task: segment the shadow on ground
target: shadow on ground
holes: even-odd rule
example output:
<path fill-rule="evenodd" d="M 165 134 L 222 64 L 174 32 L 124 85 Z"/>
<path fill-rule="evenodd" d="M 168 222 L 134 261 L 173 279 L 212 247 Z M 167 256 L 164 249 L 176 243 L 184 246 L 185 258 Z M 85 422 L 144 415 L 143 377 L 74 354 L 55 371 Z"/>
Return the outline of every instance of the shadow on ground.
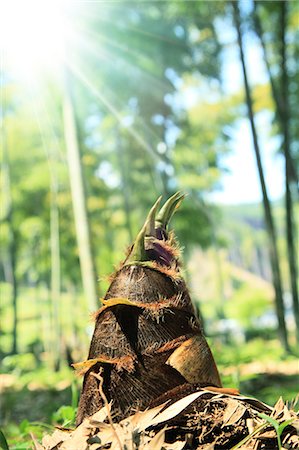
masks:
<path fill-rule="evenodd" d="M 1 421 L 4 425 L 10 422 L 19 423 L 24 420 L 50 423 L 52 414 L 56 411 L 63 405 L 71 405 L 71 389 L 70 386 L 66 388 L 57 390 L 53 388 L 49 389 L 43 389 L 29 390 L 26 386 L 20 390 L 15 390 L 10 388 L 1 393 Z"/>
<path fill-rule="evenodd" d="M 261 401 L 273 406 L 276 401 L 277 401 L 281 395 L 285 401 L 293 401 L 298 396 L 299 390 L 299 371 L 298 374 L 288 375 L 284 375 L 280 373 L 266 373 L 254 375 L 247 379 L 240 382 L 240 389 L 241 393 L 250 395 L 256 397 Z"/>

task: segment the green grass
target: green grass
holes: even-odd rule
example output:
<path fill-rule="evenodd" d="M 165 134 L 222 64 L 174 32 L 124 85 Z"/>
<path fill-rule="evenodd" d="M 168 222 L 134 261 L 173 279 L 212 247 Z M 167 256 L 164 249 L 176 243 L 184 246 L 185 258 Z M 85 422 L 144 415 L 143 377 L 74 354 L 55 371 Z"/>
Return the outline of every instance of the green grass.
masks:
<path fill-rule="evenodd" d="M 69 368 L 65 367 L 60 371 L 56 373 L 52 372 L 47 367 L 42 367 L 35 371 L 22 373 L 16 379 L 15 384 L 3 391 L 1 404 L 2 414 L 2 421 L 1 428 L 8 442 L 10 450 L 32 449 L 30 432 L 35 435 L 37 439 L 41 439 L 45 432 L 52 432 L 55 425 L 67 427 L 74 426 L 79 392 L 80 388 L 80 381 Z"/>
<path fill-rule="evenodd" d="M 34 346 L 36 347 L 42 343 L 46 343 L 46 346 L 51 345 L 53 338 L 53 314 L 49 292 L 45 288 L 25 287 L 21 287 L 18 299 L 18 333 L 19 337 L 18 342 L 20 353 L 34 350 Z M 61 329 L 61 333 L 64 337 L 69 339 L 74 333 L 74 329 L 77 332 L 85 352 L 87 351 L 88 343 L 87 329 L 92 329 L 93 325 L 89 320 L 90 314 L 82 295 L 73 296 L 69 293 L 62 291 L 59 303 L 59 325 Z M 0 346 L 3 353 L 10 353 L 12 342 L 13 316 L 12 311 L 10 286 L 5 283 L 0 283 L 1 313 L 1 323 Z"/>
<path fill-rule="evenodd" d="M 243 344 L 236 344 L 224 345 L 216 342 L 216 345 L 211 344 L 214 351 L 214 355 L 225 387 L 234 387 L 239 389 L 242 394 L 253 396 L 273 406 L 281 395 L 285 401 L 292 401 L 298 395 L 298 381 L 299 377 L 298 358 L 297 353 L 285 355 L 278 341 L 279 340 L 263 340 L 260 337 Z"/>

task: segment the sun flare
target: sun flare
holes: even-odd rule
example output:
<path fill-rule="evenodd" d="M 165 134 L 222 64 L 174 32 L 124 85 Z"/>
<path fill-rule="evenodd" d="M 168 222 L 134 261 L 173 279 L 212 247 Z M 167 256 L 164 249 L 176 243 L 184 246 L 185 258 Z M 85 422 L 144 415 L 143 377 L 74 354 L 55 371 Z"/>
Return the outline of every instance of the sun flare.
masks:
<path fill-rule="evenodd" d="M 65 11 L 68 2 L 61 0 L 5 0 L 1 2 L 0 15 L 0 40 L 1 58 L 5 70 L 20 78 L 31 78 L 45 71 L 58 71 L 64 60 L 65 43 L 68 27 Z"/>

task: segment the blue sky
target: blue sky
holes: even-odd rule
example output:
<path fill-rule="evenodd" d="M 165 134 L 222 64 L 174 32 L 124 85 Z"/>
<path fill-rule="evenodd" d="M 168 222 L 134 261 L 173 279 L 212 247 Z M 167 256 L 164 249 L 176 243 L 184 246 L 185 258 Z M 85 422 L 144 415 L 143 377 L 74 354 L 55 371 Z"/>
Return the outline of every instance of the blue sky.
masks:
<path fill-rule="evenodd" d="M 251 203 L 261 201 L 262 197 L 253 148 L 249 123 L 247 120 L 242 120 L 234 135 L 232 145 L 233 149 L 231 153 L 225 157 L 224 163 L 229 172 L 222 175 L 221 182 L 222 190 L 213 193 L 210 197 L 214 202 L 226 204 Z M 275 141 L 269 137 L 267 127 L 269 128 L 269 118 L 264 116 L 259 118 L 259 129 L 262 129 L 261 123 L 265 123 L 265 128 L 259 134 L 261 148 L 263 152 L 262 157 L 268 193 L 271 200 L 280 199 L 284 192 L 283 159 L 276 151 L 277 145 Z"/>

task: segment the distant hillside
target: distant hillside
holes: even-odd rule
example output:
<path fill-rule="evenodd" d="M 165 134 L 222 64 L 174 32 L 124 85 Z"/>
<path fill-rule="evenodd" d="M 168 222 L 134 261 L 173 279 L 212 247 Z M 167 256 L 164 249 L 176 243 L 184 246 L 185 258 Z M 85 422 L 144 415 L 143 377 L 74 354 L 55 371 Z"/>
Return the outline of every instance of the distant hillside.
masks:
<path fill-rule="evenodd" d="M 232 222 L 236 223 L 236 222 L 245 224 L 254 229 L 265 229 L 263 206 L 262 203 L 243 203 L 245 204 L 231 205 L 218 205 L 219 208 L 222 214 L 223 222 L 227 225 Z M 273 202 L 272 203 L 272 208 L 274 219 L 279 229 L 283 228 L 284 207 L 283 203 L 283 199 Z"/>
<path fill-rule="evenodd" d="M 269 243 L 264 220 L 264 215 L 262 203 L 254 203 L 250 204 L 228 205 L 218 205 L 223 219 L 219 222 L 218 231 L 218 237 L 228 252 L 228 260 L 233 264 L 258 276 L 267 281 L 270 281 L 272 277 L 269 256 L 268 243 Z M 277 240 L 281 269 L 285 282 L 285 286 L 288 286 L 288 263 L 286 239 L 285 224 L 285 216 L 284 199 L 272 203 L 272 209 L 274 222 L 277 232 Z M 299 204 L 294 205 L 294 218 L 299 217 Z M 296 225 L 298 227 L 298 221 Z"/>

